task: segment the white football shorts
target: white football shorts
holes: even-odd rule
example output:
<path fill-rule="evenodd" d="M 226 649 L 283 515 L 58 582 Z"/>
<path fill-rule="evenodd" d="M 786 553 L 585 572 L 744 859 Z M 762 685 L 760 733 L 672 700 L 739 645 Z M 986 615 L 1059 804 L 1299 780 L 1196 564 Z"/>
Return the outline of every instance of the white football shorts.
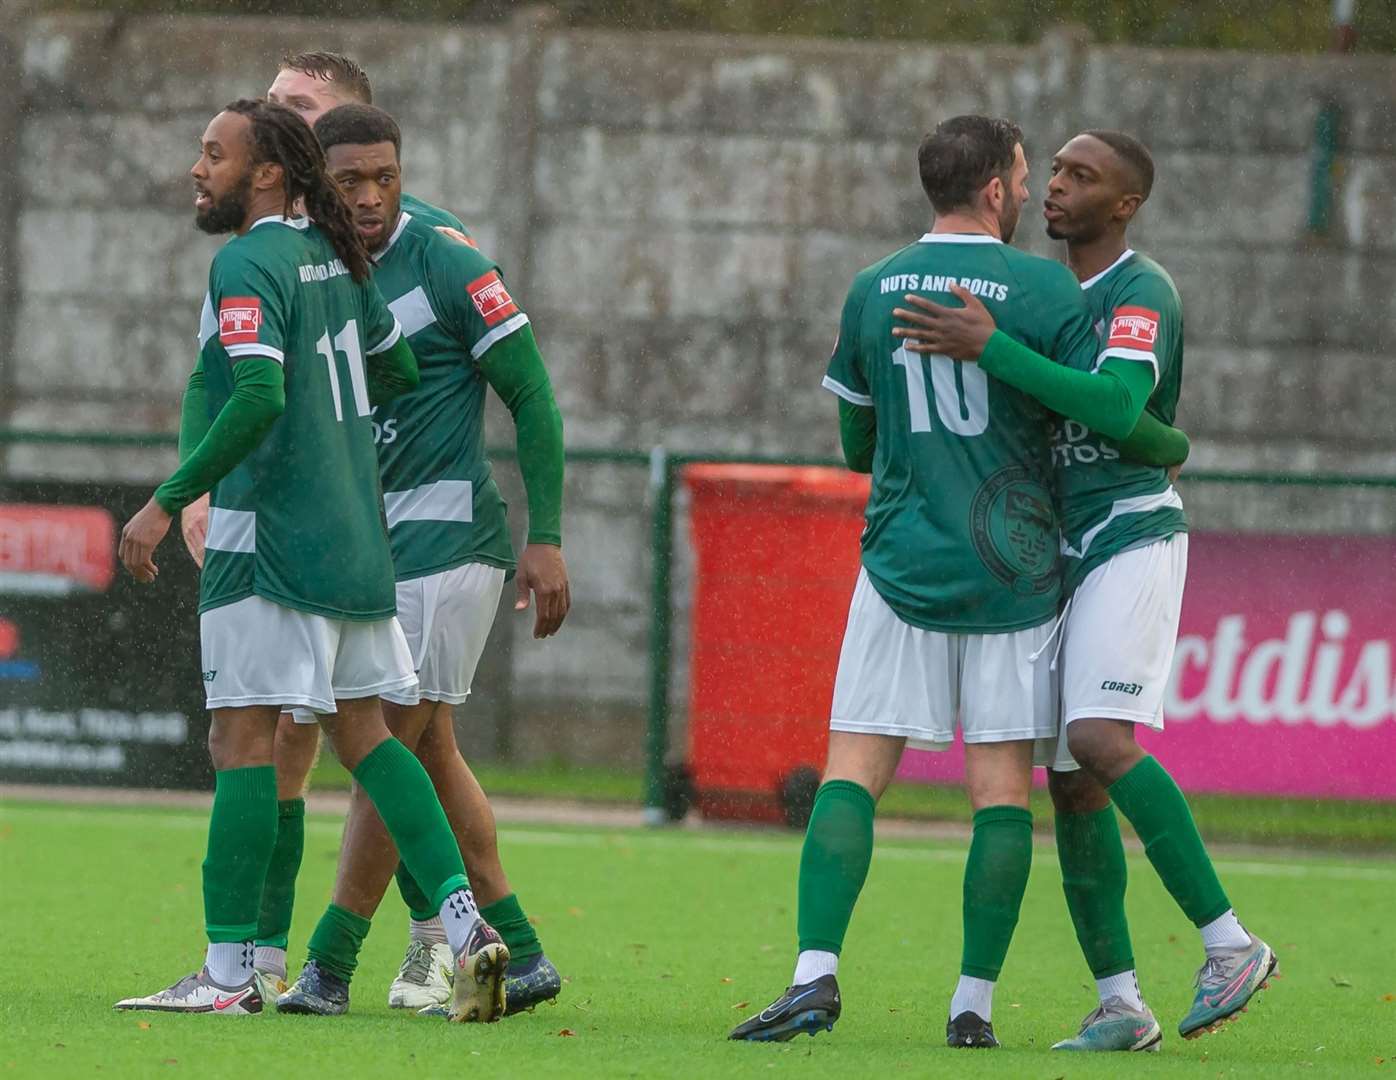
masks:
<path fill-rule="evenodd" d="M 423 700 L 460 704 L 468 698 L 475 673 L 497 611 L 506 576 L 505 570 L 481 563 L 470 563 L 444 571 L 396 583 L 397 618 L 402 628 L 417 677 L 411 687 L 384 691 L 379 696 L 395 704 L 409 706 Z M 314 713 L 298 707 L 290 710 L 296 723 L 315 723 Z"/>
<path fill-rule="evenodd" d="M 912 748 L 946 750 L 952 744 L 957 721 L 967 744 L 1039 739 L 1055 733 L 1057 725 L 1056 681 L 1049 670 L 1050 657 L 1043 651 L 1052 632 L 1052 624 L 998 634 L 951 634 L 915 628 L 900 619 L 878 593 L 861 568 L 851 605 L 836 676 L 830 726 L 835 731 L 905 737 Z"/>
<path fill-rule="evenodd" d="M 1078 767 L 1067 750 L 1067 727 L 1082 718 L 1116 719 L 1163 730 L 1163 703 L 1175 653 L 1186 575 L 1188 534 L 1179 532 L 1165 539 L 1117 554 L 1093 570 L 1077 588 L 1064 614 L 1058 669 L 1061 683 L 1061 728 L 1057 738 L 1038 748 L 1037 761 L 1055 769 L 1068 770 Z"/>
<path fill-rule="evenodd" d="M 201 652 L 208 709 L 263 705 L 296 706 L 314 713 L 334 713 L 336 701 L 394 693 L 415 692 L 417 681 L 406 639 L 395 617 L 366 622 L 337 619 L 287 608 L 256 595 L 204 612 L 200 618 Z"/>

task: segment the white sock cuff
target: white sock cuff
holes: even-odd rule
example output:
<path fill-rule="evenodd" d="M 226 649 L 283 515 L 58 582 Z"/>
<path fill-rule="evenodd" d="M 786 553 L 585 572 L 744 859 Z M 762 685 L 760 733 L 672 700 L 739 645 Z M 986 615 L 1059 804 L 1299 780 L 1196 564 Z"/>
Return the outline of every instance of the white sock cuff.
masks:
<path fill-rule="evenodd" d="M 1136 970 L 1131 970 L 1096 980 L 1100 1000 L 1103 1004 L 1109 997 L 1118 997 L 1133 1008 L 1142 1010 L 1144 1006 L 1139 989 Z"/>
<path fill-rule="evenodd" d="M 1229 909 L 1223 915 L 1200 928 L 1204 948 L 1209 951 L 1216 950 L 1241 948 L 1249 944 L 1250 937 L 1239 922 L 1233 909 Z"/>
<path fill-rule="evenodd" d="M 972 1012 L 986 1022 L 992 1020 L 992 1004 L 995 982 L 974 977 L 961 975 L 957 984 L 950 1007 L 949 1019 L 953 1020 L 957 1016 L 965 1012 Z"/>
<path fill-rule="evenodd" d="M 447 939 L 444 924 L 439 916 L 435 916 L 427 920 L 410 919 L 410 941 L 425 943 L 429 945 L 438 944 L 447 944 Z"/>
<path fill-rule="evenodd" d="M 218 986 L 230 989 L 240 987 L 251 980 L 253 973 L 254 946 L 251 940 L 241 942 L 209 943 L 206 954 L 205 967 L 212 982 Z"/>
<path fill-rule="evenodd" d="M 279 947 L 264 946 L 259 945 L 255 947 L 254 966 L 256 970 L 272 974 L 285 980 L 287 972 L 287 950 Z"/>
<path fill-rule="evenodd" d="M 835 953 L 817 950 L 804 950 L 799 953 L 791 985 L 802 985 L 807 984 L 825 975 L 837 975 L 839 956 Z"/>

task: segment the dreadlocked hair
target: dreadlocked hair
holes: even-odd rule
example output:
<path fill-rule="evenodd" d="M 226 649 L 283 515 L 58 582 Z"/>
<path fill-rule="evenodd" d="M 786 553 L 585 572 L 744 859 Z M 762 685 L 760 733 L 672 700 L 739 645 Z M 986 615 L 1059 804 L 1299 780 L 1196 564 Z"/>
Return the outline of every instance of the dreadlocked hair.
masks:
<path fill-rule="evenodd" d="M 352 217 L 338 184 L 326 169 L 325 155 L 311 129 L 299 114 L 289 108 L 261 99 L 238 99 L 224 109 L 249 118 L 255 163 L 274 163 L 281 166 L 284 179 L 284 216 L 291 216 L 297 200 L 303 200 L 307 214 L 327 235 L 335 251 L 356 282 L 366 282 L 372 275 L 368 253 L 353 224 Z"/>

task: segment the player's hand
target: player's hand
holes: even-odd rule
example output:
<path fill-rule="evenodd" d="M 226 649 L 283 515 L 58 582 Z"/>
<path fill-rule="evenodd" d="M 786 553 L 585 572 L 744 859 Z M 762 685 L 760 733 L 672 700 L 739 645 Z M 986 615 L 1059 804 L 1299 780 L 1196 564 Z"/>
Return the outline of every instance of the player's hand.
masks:
<path fill-rule="evenodd" d="M 172 519 L 152 497 L 128 522 L 122 532 L 119 548 L 120 560 L 138 581 L 148 584 L 153 582 L 158 574 L 158 569 L 153 560 L 153 552 L 170 528 Z"/>
<path fill-rule="evenodd" d="M 205 546 L 209 514 L 210 495 L 206 494 L 188 505 L 181 511 L 180 520 L 182 534 L 185 545 L 195 564 L 201 569 L 204 562 Z"/>
<path fill-rule="evenodd" d="M 908 351 L 945 356 L 968 362 L 977 361 L 996 328 L 992 314 L 978 298 L 958 284 L 951 284 L 948 289 L 963 303 L 964 307 L 946 307 L 919 295 L 907 294 L 904 299 L 917 310 L 899 307 L 893 310 L 893 317 L 911 325 L 894 327 L 892 335 L 905 340 Z"/>
<path fill-rule="evenodd" d="M 571 607 L 570 588 L 566 567 L 560 547 L 546 544 L 528 544 L 519 558 L 515 578 L 517 590 L 515 611 L 525 611 L 529 608 L 531 590 L 536 598 L 537 606 L 533 636 L 539 639 L 549 637 L 558 631 Z"/>
<path fill-rule="evenodd" d="M 450 226 L 435 226 L 436 231 L 447 238 L 475 249 L 478 246 L 473 239 L 461 231 Z"/>

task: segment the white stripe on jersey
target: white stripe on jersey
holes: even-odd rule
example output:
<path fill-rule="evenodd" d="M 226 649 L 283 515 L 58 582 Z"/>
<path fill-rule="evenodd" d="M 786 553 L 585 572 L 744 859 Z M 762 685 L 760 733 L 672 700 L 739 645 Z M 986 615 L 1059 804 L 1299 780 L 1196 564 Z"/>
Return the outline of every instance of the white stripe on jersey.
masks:
<path fill-rule="evenodd" d="M 210 507 L 205 543 L 206 549 L 240 553 L 251 553 L 256 551 L 256 514 L 252 511 L 242 511 L 216 507 Z"/>
<path fill-rule="evenodd" d="M 390 302 L 388 306 L 402 328 L 402 333 L 409 337 L 434 324 L 437 318 L 422 286 L 418 286 L 407 293 Z"/>
<path fill-rule="evenodd" d="M 473 520 L 473 484 L 469 481 L 457 481 L 443 480 L 402 491 L 385 492 L 383 498 L 387 521 L 390 529 L 403 521 L 446 521 L 468 523 Z"/>

